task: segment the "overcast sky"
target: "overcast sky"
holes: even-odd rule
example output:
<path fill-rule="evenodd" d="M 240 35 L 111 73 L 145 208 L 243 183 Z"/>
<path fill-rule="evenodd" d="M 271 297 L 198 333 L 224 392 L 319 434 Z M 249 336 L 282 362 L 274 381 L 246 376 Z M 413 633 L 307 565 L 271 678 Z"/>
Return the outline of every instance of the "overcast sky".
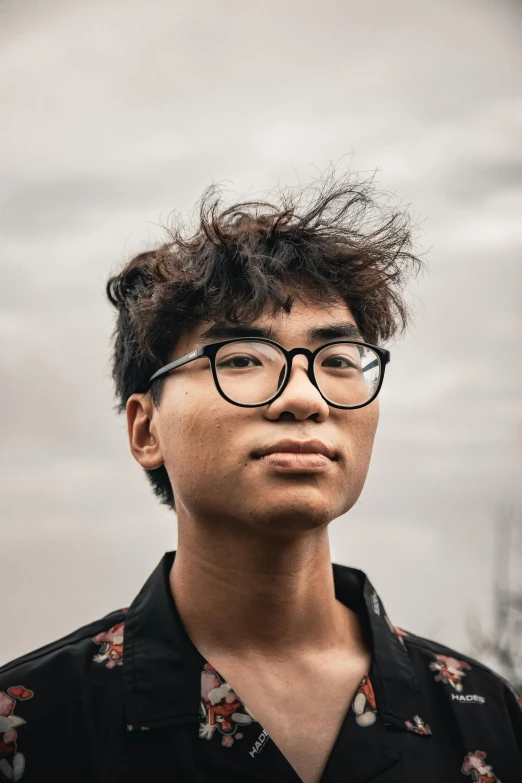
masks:
<path fill-rule="evenodd" d="M 366 173 L 378 169 L 377 187 L 394 193 L 423 229 L 417 244 L 430 267 L 410 289 L 416 319 L 408 334 L 394 344 L 381 399 L 381 421 L 367 483 L 357 506 L 331 525 L 332 560 L 366 570 L 396 624 L 470 653 L 466 622 L 473 613 L 488 627 L 491 612 L 493 519 L 501 503 L 521 508 L 522 425 L 522 13 L 520 5 L 499 0 L 402 0 L 361 3 L 351 0 L 266 2 L 151 0 L 85 0 L 74 3 L 0 0 L 1 210 L 0 338 L 2 435 L 0 483 L 1 551 L 0 664 L 131 602 L 164 551 L 176 547 L 175 516 L 159 504 L 128 447 L 125 418 L 115 414 L 108 355 L 114 315 L 104 295 L 105 279 L 132 255 L 162 238 L 158 225 L 175 210 L 187 217 L 203 189 L 213 181 L 224 181 L 234 196 L 258 194 L 277 185 L 298 185 L 334 163 Z M 520 548 L 513 555 L 520 572 Z"/>

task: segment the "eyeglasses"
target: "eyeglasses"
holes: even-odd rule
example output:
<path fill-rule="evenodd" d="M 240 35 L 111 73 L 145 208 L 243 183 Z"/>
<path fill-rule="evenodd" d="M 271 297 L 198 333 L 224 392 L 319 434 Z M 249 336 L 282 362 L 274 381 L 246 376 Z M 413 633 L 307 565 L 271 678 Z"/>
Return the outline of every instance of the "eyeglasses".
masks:
<path fill-rule="evenodd" d="M 269 339 L 253 337 L 247 338 L 240 337 L 205 345 L 162 367 L 149 379 L 148 386 L 159 377 L 198 358 L 208 357 L 215 385 L 220 395 L 230 403 L 242 407 L 259 407 L 269 404 L 282 394 L 289 381 L 294 357 L 303 353 L 308 359 L 308 377 L 328 404 L 337 408 L 349 409 L 360 408 L 371 403 L 377 396 L 383 383 L 385 367 L 390 360 L 390 351 L 367 343 L 343 340 L 327 343 L 312 351 L 303 347 L 289 350 Z"/>

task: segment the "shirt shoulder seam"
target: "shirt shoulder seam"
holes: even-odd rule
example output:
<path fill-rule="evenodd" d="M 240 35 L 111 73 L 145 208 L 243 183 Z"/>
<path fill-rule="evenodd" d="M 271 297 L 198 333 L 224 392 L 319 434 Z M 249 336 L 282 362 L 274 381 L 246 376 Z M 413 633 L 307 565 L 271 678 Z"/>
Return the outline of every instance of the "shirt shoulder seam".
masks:
<path fill-rule="evenodd" d="M 84 642 L 90 637 L 94 636 L 100 631 L 107 627 L 108 623 L 115 624 L 118 622 L 118 618 L 125 618 L 125 612 L 121 609 L 117 609 L 97 620 L 83 626 L 62 637 L 34 650 L 20 656 L 0 666 L 0 676 L 9 672 L 18 667 L 31 663 L 52 653 L 73 645 Z"/>
<path fill-rule="evenodd" d="M 505 684 L 505 682 L 501 675 L 500 675 L 489 667 L 472 657 L 438 642 L 409 634 L 404 639 L 406 646 L 415 646 L 434 654 L 438 653 L 447 654 L 470 663 L 475 667 L 484 671 L 500 682 Z"/>

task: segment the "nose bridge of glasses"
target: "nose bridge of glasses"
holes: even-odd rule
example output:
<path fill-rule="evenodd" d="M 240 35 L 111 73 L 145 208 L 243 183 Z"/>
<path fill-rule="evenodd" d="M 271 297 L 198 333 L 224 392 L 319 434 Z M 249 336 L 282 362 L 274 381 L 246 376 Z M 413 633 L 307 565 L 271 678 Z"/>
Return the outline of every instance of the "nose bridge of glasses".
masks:
<path fill-rule="evenodd" d="M 310 362 L 310 358 L 313 352 L 309 349 L 305 348 L 296 348 L 288 351 L 287 355 L 290 375 L 296 366 L 299 369 L 304 370 L 307 375 L 309 370 Z"/>

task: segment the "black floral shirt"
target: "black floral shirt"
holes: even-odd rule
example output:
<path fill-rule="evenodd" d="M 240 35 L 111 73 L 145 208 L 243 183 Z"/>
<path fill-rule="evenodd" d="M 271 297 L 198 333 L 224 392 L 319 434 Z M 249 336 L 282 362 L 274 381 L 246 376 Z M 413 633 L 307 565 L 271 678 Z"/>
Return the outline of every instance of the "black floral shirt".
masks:
<path fill-rule="evenodd" d="M 163 558 L 129 608 L 118 610 L 0 668 L 0 781 L 75 783 L 136 783 L 140 781 L 257 783 L 300 783 L 296 772 L 238 694 L 198 652 L 184 630 L 170 592 L 168 577 L 176 552 L 168 552 Z M 345 719 L 321 778 L 321 783 L 466 783 L 522 783 L 522 702 L 505 681 L 472 658 L 392 626 L 381 600 L 362 571 L 333 564 L 336 598 L 359 614 L 370 631 L 373 661 L 346 713 Z M 313 732 L 314 715 L 295 715 L 295 721 L 308 720 Z"/>

